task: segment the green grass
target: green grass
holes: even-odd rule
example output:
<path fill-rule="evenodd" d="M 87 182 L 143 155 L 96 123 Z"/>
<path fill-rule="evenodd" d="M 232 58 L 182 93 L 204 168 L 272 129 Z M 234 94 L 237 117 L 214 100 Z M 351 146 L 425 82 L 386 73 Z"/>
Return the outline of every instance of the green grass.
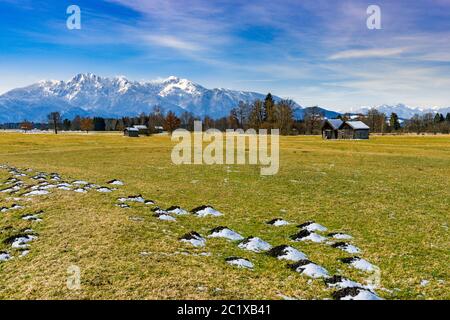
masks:
<path fill-rule="evenodd" d="M 333 273 L 339 271 L 355 280 L 363 281 L 367 276 L 340 263 L 338 259 L 349 255 L 323 244 L 291 243 L 287 238 L 297 230 L 295 224 L 280 228 L 268 227 L 264 221 L 279 217 L 298 223 L 312 219 L 328 227 L 330 231 L 344 231 L 354 236 L 353 243 L 364 251 L 361 256 L 381 268 L 381 285 L 388 290 L 377 290 L 382 297 L 390 299 L 450 299 L 448 226 L 450 213 L 450 136 L 420 136 L 374 137 L 369 141 L 323 141 L 318 137 L 281 137 L 280 170 L 276 176 L 261 177 L 258 166 L 235 166 L 173 165 L 170 156 L 173 144 L 167 136 L 144 137 L 132 139 L 113 134 L 65 135 L 30 135 L 3 133 L 0 137 L 0 163 L 47 172 L 58 172 L 66 179 L 81 179 L 100 184 L 114 178 L 122 180 L 127 184 L 111 194 L 92 192 L 84 195 L 60 190 L 48 196 L 37 197 L 23 210 L 0 214 L 0 241 L 31 224 L 20 219 L 22 214 L 41 209 L 45 210 L 44 221 L 32 226 L 40 238 L 31 244 L 30 255 L 0 263 L 0 299 L 259 299 L 280 299 L 280 295 L 304 299 L 327 298 L 332 294 L 320 280 L 313 281 L 286 268 L 286 264 L 264 255 L 240 250 L 235 244 L 219 239 L 209 239 L 205 249 L 195 249 L 178 241 L 178 237 L 192 229 L 204 234 L 213 227 L 225 225 L 247 236 L 259 236 L 273 245 L 290 244 L 306 253 L 311 260 L 323 266 Z M 176 223 L 164 222 L 152 217 L 150 209 L 140 204 L 127 211 L 113 205 L 117 197 L 141 193 L 162 207 L 177 205 L 190 209 L 202 204 L 210 204 L 224 213 L 223 217 L 202 219 L 191 216 L 178 217 Z M 237 269 L 227 265 L 223 260 L 232 254 L 251 259 L 256 264 L 253 271 Z M 72 264 L 81 268 L 81 290 L 73 291 L 66 288 L 67 269 Z M 0 206 L 14 203 L 0 193 Z M 129 221 L 129 216 L 143 216 L 144 222 Z M 9 176 L 5 170 L 0 170 L 0 182 Z M 211 256 L 195 256 L 193 253 L 210 252 Z M 422 280 L 430 280 L 427 286 L 419 285 Z M 186 256 L 175 252 L 190 252 Z M 7 245 L 0 243 L 0 251 Z"/>

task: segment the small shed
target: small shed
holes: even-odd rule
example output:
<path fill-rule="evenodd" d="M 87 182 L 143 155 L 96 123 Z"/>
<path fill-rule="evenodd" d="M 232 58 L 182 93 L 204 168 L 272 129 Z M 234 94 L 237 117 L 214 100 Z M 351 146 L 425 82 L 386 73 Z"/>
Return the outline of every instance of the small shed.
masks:
<path fill-rule="evenodd" d="M 341 127 L 343 123 L 343 121 L 339 119 L 328 119 L 323 123 L 322 128 L 322 135 L 323 139 L 337 139 L 338 137 L 338 131 Z"/>
<path fill-rule="evenodd" d="M 139 129 L 133 127 L 129 127 L 124 129 L 124 136 L 133 137 L 139 137 Z"/>
<path fill-rule="evenodd" d="M 361 121 L 345 121 L 338 119 L 326 119 L 322 126 L 322 135 L 323 139 L 369 139 L 370 131 L 370 127 Z"/>
<path fill-rule="evenodd" d="M 369 134 L 370 128 L 366 124 L 361 121 L 345 121 L 340 130 L 339 131 L 339 135 L 341 135 L 341 139 L 369 139 Z"/>
<path fill-rule="evenodd" d="M 148 127 L 145 125 L 135 125 L 132 127 L 138 129 L 139 135 L 144 135 L 148 136 L 150 135 L 150 131 Z"/>

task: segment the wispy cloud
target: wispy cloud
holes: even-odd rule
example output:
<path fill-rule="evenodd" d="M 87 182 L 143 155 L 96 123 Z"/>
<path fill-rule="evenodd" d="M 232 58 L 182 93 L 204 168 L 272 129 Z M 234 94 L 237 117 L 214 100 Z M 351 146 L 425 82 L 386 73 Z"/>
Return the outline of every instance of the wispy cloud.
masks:
<path fill-rule="evenodd" d="M 334 54 L 329 57 L 330 60 L 346 59 L 359 58 L 379 58 L 397 56 L 401 55 L 406 50 L 403 48 L 386 48 L 384 49 L 372 49 L 354 50 L 350 50 L 339 52 Z"/>

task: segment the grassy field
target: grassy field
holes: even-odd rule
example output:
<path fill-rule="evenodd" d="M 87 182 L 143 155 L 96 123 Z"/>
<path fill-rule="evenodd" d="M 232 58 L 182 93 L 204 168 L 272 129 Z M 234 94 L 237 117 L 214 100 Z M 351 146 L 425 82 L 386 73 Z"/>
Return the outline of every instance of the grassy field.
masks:
<path fill-rule="evenodd" d="M 111 134 L 26 135 L 17 133 L 1 133 L 0 138 L 0 163 L 47 172 L 56 172 L 66 179 L 81 179 L 102 185 L 114 178 L 126 182 L 119 190 L 106 194 L 95 192 L 80 194 L 59 190 L 46 196 L 34 197 L 25 209 L 0 213 L 0 251 L 8 249 L 3 240 L 14 232 L 31 226 L 40 237 L 31 244 L 30 254 L 0 263 L 0 299 L 280 299 L 284 296 L 301 299 L 329 299 L 332 291 L 320 280 L 312 280 L 287 268 L 285 263 L 268 256 L 239 249 L 236 244 L 222 239 L 208 239 L 206 248 L 194 248 L 177 238 L 192 229 L 204 235 L 215 226 L 227 226 L 246 236 L 258 236 L 274 245 L 289 244 L 306 253 L 311 260 L 323 266 L 331 273 L 341 273 L 362 283 L 368 276 L 341 263 L 338 259 L 350 255 L 327 245 L 291 242 L 288 237 L 299 229 L 295 225 L 312 219 L 333 231 L 347 232 L 354 237 L 352 243 L 362 249 L 362 257 L 381 268 L 381 286 L 376 292 L 385 299 L 450 299 L 449 244 L 448 228 L 450 213 L 450 136 L 373 137 L 370 141 L 323 141 L 318 137 L 285 137 L 281 138 L 280 171 L 276 176 L 260 176 L 258 166 L 233 166 L 173 165 L 170 156 L 173 144 L 167 136 L 144 137 L 133 139 Z M 208 203 L 225 214 L 220 217 L 199 218 L 191 215 L 178 217 L 176 222 L 161 221 L 154 217 L 149 207 L 137 204 L 128 210 L 115 206 L 117 197 L 140 194 L 164 208 L 175 204 L 187 209 Z M 81 271 L 81 290 L 70 290 L 66 287 L 67 267 L 77 265 Z M 250 259 L 255 265 L 254 270 L 239 269 L 226 264 L 224 259 L 229 256 L 239 256 Z M 32 224 L 19 218 L 24 214 L 43 209 L 43 222 Z M 264 222 L 279 217 L 295 223 L 279 228 L 269 226 Z M 0 207 L 10 205 L 15 201 L 0 193 Z M 0 182 L 10 177 L 7 171 L 0 170 Z M 130 221 L 130 217 L 142 217 L 143 221 Z"/>

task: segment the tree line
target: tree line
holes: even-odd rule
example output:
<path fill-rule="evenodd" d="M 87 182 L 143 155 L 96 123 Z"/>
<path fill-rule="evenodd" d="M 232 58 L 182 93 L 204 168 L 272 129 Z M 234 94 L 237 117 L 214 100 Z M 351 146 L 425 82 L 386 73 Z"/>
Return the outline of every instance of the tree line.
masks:
<path fill-rule="evenodd" d="M 295 103 L 291 100 L 287 99 L 276 101 L 270 93 L 263 100 L 256 100 L 251 103 L 242 101 L 234 108 L 230 112 L 228 116 L 215 119 L 208 116 L 200 118 L 187 111 L 178 116 L 171 111 L 165 113 L 160 106 L 155 106 L 149 114 L 143 113 L 136 117 L 107 118 L 99 117 L 85 117 L 77 116 L 72 119 L 62 119 L 60 112 L 53 112 L 48 115 L 48 123 L 40 125 L 39 129 L 53 129 L 57 134 L 59 130 L 72 131 L 121 131 L 128 127 L 136 125 L 146 125 L 152 134 L 164 130 L 171 133 L 178 128 L 194 131 L 194 121 L 202 121 L 203 130 L 213 128 L 223 131 L 227 129 L 241 129 L 246 130 L 250 128 L 257 130 L 262 129 L 279 129 L 281 135 L 294 135 L 298 134 L 307 135 L 321 134 L 321 129 L 325 116 L 323 109 L 316 107 L 304 108 L 302 119 L 295 119 L 294 114 Z M 367 114 L 344 114 L 336 117 L 343 120 L 359 120 L 368 125 L 372 133 L 450 133 L 450 112 L 445 115 L 438 113 L 429 113 L 422 115 L 416 115 L 407 120 L 401 120 L 395 112 L 388 116 L 372 107 Z M 24 121 L 19 127 L 24 130 L 30 130 L 37 125 Z"/>

